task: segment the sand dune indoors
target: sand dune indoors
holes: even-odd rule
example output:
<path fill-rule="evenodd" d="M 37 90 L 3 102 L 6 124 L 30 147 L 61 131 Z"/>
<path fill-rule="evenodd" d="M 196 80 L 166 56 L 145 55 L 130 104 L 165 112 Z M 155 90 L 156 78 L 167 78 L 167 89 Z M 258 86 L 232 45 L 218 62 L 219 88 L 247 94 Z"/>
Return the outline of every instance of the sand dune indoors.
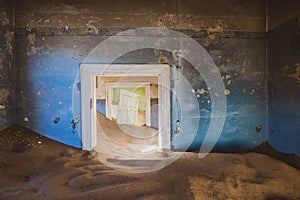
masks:
<path fill-rule="evenodd" d="M 300 172 L 287 164 L 264 155 L 255 153 L 235 154 L 227 154 L 213 153 L 200 160 L 196 153 L 185 153 L 178 161 L 159 171 L 141 174 L 134 174 L 117 171 L 102 164 L 88 152 L 73 148 L 45 138 L 23 128 L 15 126 L 0 132 L 0 199 L 109 199 L 188 199 L 197 199 L 201 200 L 212 199 L 300 199 Z"/>

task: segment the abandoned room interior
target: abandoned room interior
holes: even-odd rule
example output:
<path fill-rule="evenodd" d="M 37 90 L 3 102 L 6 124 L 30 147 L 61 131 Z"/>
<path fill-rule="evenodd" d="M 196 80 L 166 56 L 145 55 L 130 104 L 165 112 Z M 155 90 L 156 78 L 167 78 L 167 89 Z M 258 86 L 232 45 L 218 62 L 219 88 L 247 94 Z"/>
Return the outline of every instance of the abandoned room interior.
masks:
<path fill-rule="evenodd" d="M 0 0 L 0 199 L 223 199 L 300 199 L 300 0 L 125 0 L 121 1 L 111 0 Z"/>

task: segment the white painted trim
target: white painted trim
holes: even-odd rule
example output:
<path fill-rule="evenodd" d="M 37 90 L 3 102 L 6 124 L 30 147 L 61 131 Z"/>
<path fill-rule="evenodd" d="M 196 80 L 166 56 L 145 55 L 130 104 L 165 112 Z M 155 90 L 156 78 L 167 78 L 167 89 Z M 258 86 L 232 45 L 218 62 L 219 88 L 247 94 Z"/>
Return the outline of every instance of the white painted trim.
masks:
<path fill-rule="evenodd" d="M 170 149 L 171 138 L 170 129 L 171 124 L 170 119 L 170 72 L 169 68 L 159 75 L 158 80 L 158 118 L 159 138 L 159 147 L 162 149 Z M 165 114 L 168 113 L 167 115 Z"/>
<path fill-rule="evenodd" d="M 161 64 L 88 64 L 81 64 L 80 68 L 81 76 L 81 117 L 82 148 L 85 150 L 92 150 L 96 145 L 97 138 L 96 95 L 96 75 L 107 76 L 158 76 L 158 87 L 159 111 L 158 115 L 159 123 L 159 149 L 169 149 L 170 147 L 170 74 L 170 70 L 169 65 Z M 90 108 L 90 99 L 92 99 L 92 105 Z M 167 116 L 163 110 L 167 111 Z"/>

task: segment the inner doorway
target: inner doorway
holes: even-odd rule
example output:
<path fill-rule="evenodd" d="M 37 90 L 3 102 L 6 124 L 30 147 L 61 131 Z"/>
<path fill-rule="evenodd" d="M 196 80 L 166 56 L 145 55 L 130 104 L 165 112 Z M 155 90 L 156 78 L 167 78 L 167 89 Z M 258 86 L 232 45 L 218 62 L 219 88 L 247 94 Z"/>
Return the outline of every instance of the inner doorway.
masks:
<path fill-rule="evenodd" d="M 142 77 L 136 76 L 96 76 L 96 97 L 97 125 L 101 127 L 107 139 L 112 143 L 132 152 L 140 152 L 151 151 L 159 149 L 158 135 L 159 131 L 157 126 L 158 122 L 158 76 L 146 76 Z M 101 134 L 99 129 L 97 134 Z"/>
<path fill-rule="evenodd" d="M 105 115 L 110 119 L 116 120 L 120 124 L 127 124 L 131 122 L 130 124 L 138 126 L 148 125 L 150 128 L 151 124 L 151 100 L 154 98 L 158 99 L 157 82 L 157 77 L 143 77 L 144 81 L 146 80 L 149 82 L 136 82 L 143 79 L 140 77 L 107 77 L 97 76 L 97 101 L 102 101 L 101 104 L 96 106 L 105 106 Z M 99 108 L 100 114 L 103 109 Z M 107 92 L 104 95 L 103 92 Z"/>

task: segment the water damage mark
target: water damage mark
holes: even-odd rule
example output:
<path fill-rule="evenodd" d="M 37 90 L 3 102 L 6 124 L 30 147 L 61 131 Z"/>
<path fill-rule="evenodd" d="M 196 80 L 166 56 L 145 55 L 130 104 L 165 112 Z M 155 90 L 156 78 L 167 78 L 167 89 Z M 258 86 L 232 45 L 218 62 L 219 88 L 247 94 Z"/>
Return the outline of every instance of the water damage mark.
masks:
<path fill-rule="evenodd" d="M 296 81 L 296 83 L 299 87 L 300 85 L 300 63 L 296 64 L 295 65 L 295 72 L 291 74 L 288 74 L 288 77 L 294 78 Z"/>
<path fill-rule="evenodd" d="M 7 115 L 9 114 L 9 104 L 11 101 L 11 91 L 8 89 L 0 89 L 0 124 L 2 125 L 8 123 L 9 123 L 9 119 Z M 1 126 L 0 129 L 1 131 Z"/>
<path fill-rule="evenodd" d="M 4 102 L 7 101 L 7 100 L 11 94 L 10 90 L 5 89 L 1 89 L 0 92 L 0 102 Z"/>
<path fill-rule="evenodd" d="M 181 131 L 180 121 L 178 119 L 176 122 L 176 129 L 174 131 L 175 136 L 176 135 L 180 133 Z"/>
<path fill-rule="evenodd" d="M 287 66 L 289 65 L 285 65 L 281 70 L 281 74 L 276 78 L 283 78 L 288 77 L 292 78 L 296 80 L 296 86 L 300 87 L 300 63 L 295 64 L 293 67 Z"/>
<path fill-rule="evenodd" d="M 58 124 L 60 122 L 61 118 L 58 116 L 56 116 L 53 121 L 54 124 Z"/>
<path fill-rule="evenodd" d="M 225 89 L 224 92 L 226 96 L 230 95 L 231 91 L 229 89 Z"/>
<path fill-rule="evenodd" d="M 258 125 L 260 126 L 255 127 L 256 131 L 256 133 L 260 133 L 262 130 L 262 125 Z"/>
<path fill-rule="evenodd" d="M 27 54 L 30 55 L 35 55 L 37 53 L 38 49 L 37 47 L 36 49 L 35 43 L 36 37 L 35 39 L 35 34 L 33 33 L 29 33 L 27 37 L 29 45 L 28 47 L 28 51 Z"/>
<path fill-rule="evenodd" d="M 99 29 L 94 25 L 93 24 L 94 21 L 93 20 L 89 20 L 87 24 L 85 24 L 87 28 L 87 32 L 90 33 L 94 33 L 92 34 L 98 35 L 99 33 Z"/>
<path fill-rule="evenodd" d="M 212 43 L 216 43 L 220 40 L 219 39 L 223 37 L 225 30 L 226 26 L 223 20 L 219 20 L 216 25 L 217 26 L 212 27 L 208 27 L 207 32 L 208 35 L 203 45 L 207 47 Z"/>
<path fill-rule="evenodd" d="M 80 117 L 78 116 L 79 117 L 75 117 L 71 120 L 71 124 L 73 131 L 72 132 L 73 134 L 77 133 L 77 129 L 80 122 Z"/>
<path fill-rule="evenodd" d="M 0 50 L 0 68 L 1 70 L 4 66 L 3 67 L 4 61 L 4 56 L 2 52 Z"/>
<path fill-rule="evenodd" d="M 10 24 L 10 20 L 8 19 L 7 14 L 6 12 L 2 12 L 2 16 L 0 16 L 1 20 L 2 26 L 6 26 Z"/>
<path fill-rule="evenodd" d="M 14 32 L 12 31 L 7 30 L 5 34 L 6 42 L 7 51 L 10 56 L 11 59 L 13 59 L 13 46 L 14 36 Z M 10 62 L 9 68 L 12 68 L 12 66 Z"/>

